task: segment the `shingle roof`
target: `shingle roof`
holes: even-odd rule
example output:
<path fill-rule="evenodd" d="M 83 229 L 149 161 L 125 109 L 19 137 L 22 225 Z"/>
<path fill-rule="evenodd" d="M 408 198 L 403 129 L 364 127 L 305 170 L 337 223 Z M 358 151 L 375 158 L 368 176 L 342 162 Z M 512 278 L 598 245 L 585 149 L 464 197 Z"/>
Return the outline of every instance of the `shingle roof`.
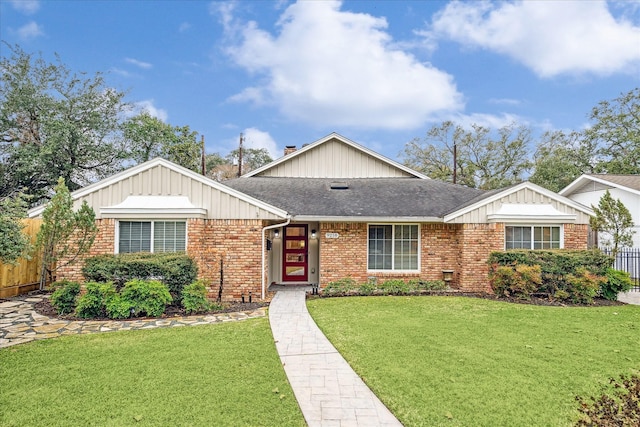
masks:
<path fill-rule="evenodd" d="M 348 179 L 261 177 L 260 177 L 234 179 L 224 183 L 228 186 L 286 211 L 292 215 L 344 217 L 360 216 L 373 217 L 441 217 L 472 200 L 486 194 L 484 191 L 434 180 L 411 178 L 382 178 Z M 347 184 L 347 189 L 331 189 L 332 183 Z"/>
<path fill-rule="evenodd" d="M 640 175 L 626 175 L 604 174 L 589 174 L 589 176 L 595 177 L 609 182 L 635 190 L 640 191 Z"/>

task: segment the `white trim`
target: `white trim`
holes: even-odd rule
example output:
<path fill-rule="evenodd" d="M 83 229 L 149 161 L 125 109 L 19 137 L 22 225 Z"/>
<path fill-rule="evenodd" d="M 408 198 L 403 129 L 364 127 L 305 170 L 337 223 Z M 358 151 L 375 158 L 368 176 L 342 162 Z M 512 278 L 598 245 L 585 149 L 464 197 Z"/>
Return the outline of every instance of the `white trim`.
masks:
<path fill-rule="evenodd" d="M 266 294 L 266 282 L 265 267 L 266 245 L 266 231 L 271 229 L 280 228 L 288 225 L 291 221 L 291 217 L 288 216 L 286 222 L 263 227 L 262 232 L 262 248 L 261 271 L 262 281 L 261 279 L 262 284 L 261 291 L 261 299 L 264 299 Z"/>
<path fill-rule="evenodd" d="M 640 195 L 640 191 L 628 187 L 608 180 L 603 178 L 594 176 L 587 174 L 583 174 L 568 185 L 558 193 L 563 196 L 567 196 L 574 193 L 572 192 L 583 185 L 588 181 L 596 182 L 602 184 L 627 191 L 633 194 Z"/>
<path fill-rule="evenodd" d="M 525 189 L 531 190 L 571 207 L 588 215 L 593 216 L 595 215 L 593 211 L 587 207 L 568 198 L 560 195 L 530 182 L 526 181 L 494 194 L 466 207 L 453 212 L 444 216 L 444 222 L 450 222 L 463 215 L 509 195 Z"/>
<path fill-rule="evenodd" d="M 146 162 L 132 167 L 114 175 L 75 191 L 71 195 L 74 201 L 82 197 L 118 182 L 140 173 L 158 166 L 162 166 L 181 174 L 212 188 L 230 195 L 282 218 L 286 218 L 287 214 L 284 210 L 268 204 L 213 180 L 162 158 L 156 158 Z M 41 215 L 47 205 L 45 204 L 33 208 L 28 211 L 28 216 L 31 218 Z"/>
<path fill-rule="evenodd" d="M 394 216 L 390 217 L 358 216 L 326 216 L 304 215 L 294 215 L 291 220 L 302 222 L 375 222 L 388 224 L 393 223 L 443 223 L 443 218 L 439 217 L 404 217 Z"/>
<path fill-rule="evenodd" d="M 501 222 L 506 223 L 515 223 L 519 222 L 536 223 L 575 223 L 578 215 L 572 214 L 567 214 L 559 211 L 549 204 L 503 204 L 497 212 L 486 216 L 489 223 Z"/>
<path fill-rule="evenodd" d="M 388 223 L 372 222 L 367 224 L 366 234 L 367 248 L 367 272 L 372 274 L 381 273 L 408 274 L 417 273 L 421 273 L 421 255 L 422 251 L 421 242 L 421 223 Z M 395 267 L 395 225 L 400 225 L 404 226 L 409 225 L 416 225 L 417 227 L 418 246 L 417 259 L 417 269 L 369 269 L 369 226 L 392 226 L 392 250 L 391 255 L 392 263 L 392 267 Z"/>
<path fill-rule="evenodd" d="M 330 140 L 336 139 L 349 146 L 355 149 L 365 153 L 387 164 L 403 171 L 418 178 L 425 179 L 430 179 L 429 177 L 410 168 L 392 160 L 353 141 L 335 132 L 332 133 L 301 148 L 270 163 L 245 174 L 240 178 L 246 178 L 255 176 L 278 165 L 298 156 Z"/>
<path fill-rule="evenodd" d="M 509 249 L 506 248 L 506 227 L 527 227 L 532 229 L 531 239 L 531 243 L 530 248 L 521 248 L 527 250 L 548 250 L 546 249 L 534 249 L 534 232 L 533 228 L 538 227 L 559 227 L 560 231 L 560 239 L 559 243 L 560 247 L 557 249 L 562 249 L 565 247 L 564 242 L 564 225 L 556 223 L 515 223 L 511 224 L 505 225 L 504 234 L 504 250 L 517 250 L 517 248 Z"/>

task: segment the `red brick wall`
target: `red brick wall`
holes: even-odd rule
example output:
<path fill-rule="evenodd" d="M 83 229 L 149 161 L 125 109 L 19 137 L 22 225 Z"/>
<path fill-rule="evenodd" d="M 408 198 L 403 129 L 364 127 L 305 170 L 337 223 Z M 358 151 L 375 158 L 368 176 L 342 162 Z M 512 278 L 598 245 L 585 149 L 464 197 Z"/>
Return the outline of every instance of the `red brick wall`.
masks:
<path fill-rule="evenodd" d="M 458 270 L 459 245 L 457 236 L 460 226 L 455 224 L 421 224 L 421 268 L 419 272 L 411 273 L 383 272 L 367 272 L 368 225 L 364 223 L 321 223 L 320 228 L 320 272 L 321 288 L 329 283 L 349 276 L 359 283 L 367 281 L 370 277 L 374 277 L 381 281 L 389 279 L 401 279 L 408 280 L 416 278 L 427 280 L 442 280 L 442 270 Z M 338 233 L 339 237 L 335 239 L 326 238 L 326 233 Z M 458 286 L 457 277 L 451 285 Z"/>
<path fill-rule="evenodd" d="M 223 260 L 224 273 L 223 294 L 223 301 L 240 300 L 243 294 L 248 301 L 250 292 L 253 299 L 258 301 L 261 297 L 262 277 L 261 272 L 262 264 L 261 260 L 262 252 L 262 229 L 264 225 L 261 220 L 213 220 L 189 219 L 188 224 L 189 235 L 187 251 L 198 263 L 200 277 L 206 279 L 211 286 L 210 297 L 217 297 L 220 284 L 220 261 Z"/>
<path fill-rule="evenodd" d="M 457 270 L 459 274 L 460 288 L 466 291 L 479 292 L 491 292 L 487 279 L 488 273 L 488 257 L 491 251 L 499 251 L 504 249 L 504 224 L 500 223 L 494 224 L 463 224 L 459 232 L 460 257 L 459 257 Z"/>
<path fill-rule="evenodd" d="M 564 247 L 568 249 L 584 250 L 588 248 L 588 238 L 589 230 L 588 225 L 584 224 L 564 224 Z"/>
<path fill-rule="evenodd" d="M 187 253 L 196 260 L 199 270 L 199 278 L 206 279 L 210 287 L 210 297 L 217 298 L 220 281 L 220 259 L 224 260 L 223 300 L 240 300 L 243 294 L 248 300 L 249 292 L 256 301 L 261 298 L 261 260 L 262 248 L 261 240 L 262 220 L 216 220 L 188 219 L 187 224 Z M 99 232 L 88 256 L 115 253 L 115 233 L 116 219 L 103 219 L 97 221 Z M 65 279 L 79 281 L 84 281 L 81 271 L 84 257 L 71 265 L 61 267 L 57 273 L 57 280 Z"/>

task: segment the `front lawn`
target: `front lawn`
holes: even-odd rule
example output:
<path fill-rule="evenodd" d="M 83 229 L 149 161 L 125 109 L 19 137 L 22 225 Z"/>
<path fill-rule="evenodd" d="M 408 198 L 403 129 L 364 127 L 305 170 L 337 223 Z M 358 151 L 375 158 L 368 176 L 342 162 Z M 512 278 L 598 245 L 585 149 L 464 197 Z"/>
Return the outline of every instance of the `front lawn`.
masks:
<path fill-rule="evenodd" d="M 356 371 L 405 426 L 570 426 L 578 417 L 576 395 L 589 396 L 598 394 L 610 378 L 640 370 L 640 306 L 585 307 L 547 307 L 514 304 L 464 297 L 351 297 L 308 300 L 309 311 L 320 327 Z"/>
<path fill-rule="evenodd" d="M 255 319 L 236 323 L 138 331 L 127 331 L 59 338 L 29 343 L 0 350 L 0 426 L 225 426 L 305 426 L 304 420 L 277 355 L 267 319 Z"/>

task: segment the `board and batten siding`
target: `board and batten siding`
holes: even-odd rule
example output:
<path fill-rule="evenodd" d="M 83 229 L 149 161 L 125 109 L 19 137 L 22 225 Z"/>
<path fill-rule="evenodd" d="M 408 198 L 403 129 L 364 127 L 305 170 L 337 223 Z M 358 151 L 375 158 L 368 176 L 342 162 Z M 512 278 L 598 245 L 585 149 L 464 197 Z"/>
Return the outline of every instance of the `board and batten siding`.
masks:
<path fill-rule="evenodd" d="M 487 216 L 498 211 L 503 204 L 549 204 L 562 213 L 573 214 L 577 214 L 576 221 L 577 224 L 589 224 L 589 215 L 572 207 L 538 192 L 532 190 L 527 187 L 521 190 L 510 194 L 457 217 L 450 221 L 450 223 L 464 224 L 465 223 L 473 224 L 488 223 Z M 523 207 L 526 213 L 526 206 Z"/>
<path fill-rule="evenodd" d="M 256 176 L 272 177 L 319 178 L 334 178 L 338 179 L 355 178 L 407 177 L 413 177 L 413 175 L 377 158 L 343 143 L 337 140 L 330 140 L 308 151 L 304 152 L 261 173 Z"/>
<path fill-rule="evenodd" d="M 80 197 L 74 203 L 74 209 L 78 209 L 84 200 L 94 209 L 97 219 L 101 219 L 100 208 L 113 206 L 121 203 L 129 196 L 187 196 L 193 205 L 207 210 L 206 219 L 277 219 L 281 217 L 237 197 L 165 167 L 159 165 L 134 175 L 115 182 L 107 186 Z"/>

